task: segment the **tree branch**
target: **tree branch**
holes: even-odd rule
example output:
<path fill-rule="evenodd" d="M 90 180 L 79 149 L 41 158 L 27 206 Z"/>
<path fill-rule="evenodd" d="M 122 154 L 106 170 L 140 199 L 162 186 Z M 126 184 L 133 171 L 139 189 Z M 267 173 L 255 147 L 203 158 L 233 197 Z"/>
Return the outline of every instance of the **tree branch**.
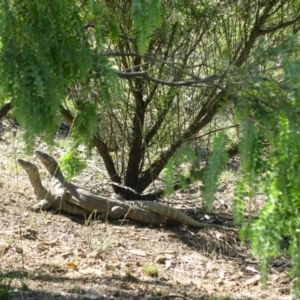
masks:
<path fill-rule="evenodd" d="M 212 75 L 205 78 L 200 78 L 192 80 L 174 81 L 169 81 L 163 80 L 149 76 L 147 71 L 141 72 L 122 72 L 116 71 L 116 73 L 120 78 L 127 79 L 134 79 L 138 78 L 141 79 L 145 79 L 158 84 L 169 86 L 198 86 L 204 84 L 212 84 L 217 80 L 221 78 L 221 76 L 216 75 Z"/>
<path fill-rule="evenodd" d="M 273 32 L 278 30 L 281 29 L 285 28 L 291 25 L 292 25 L 300 20 L 300 16 L 297 17 L 297 18 L 291 21 L 279 24 L 270 28 L 259 30 L 260 34 L 265 34 Z"/>
<path fill-rule="evenodd" d="M 196 118 L 197 121 L 199 114 L 204 116 L 199 122 L 195 122 L 189 126 L 189 128 L 183 133 L 181 137 L 174 142 L 167 150 L 163 152 L 157 160 L 151 164 L 133 188 L 140 193 L 153 181 L 158 177 L 160 173 L 179 147 L 181 146 L 183 142 L 191 138 L 195 134 L 207 125 L 212 119 L 218 111 L 220 106 L 224 101 L 226 99 L 225 95 L 227 95 L 224 91 L 219 96 L 219 101 L 216 101 L 213 105 L 209 106 L 209 105 L 203 107 Z"/>
<path fill-rule="evenodd" d="M 260 19 L 258 15 L 259 10 L 258 8 L 257 13 L 256 21 L 251 31 L 250 35 L 248 39 L 245 43 L 245 45 L 240 55 L 234 64 L 237 67 L 241 67 L 247 59 L 249 55 L 251 50 L 253 47 L 256 40 L 259 36 L 263 35 L 262 29 L 261 29 L 267 20 L 268 19 L 270 10 L 278 3 L 278 0 L 274 0 L 269 2 L 269 5 L 266 6 L 261 16 L 260 15 Z"/>

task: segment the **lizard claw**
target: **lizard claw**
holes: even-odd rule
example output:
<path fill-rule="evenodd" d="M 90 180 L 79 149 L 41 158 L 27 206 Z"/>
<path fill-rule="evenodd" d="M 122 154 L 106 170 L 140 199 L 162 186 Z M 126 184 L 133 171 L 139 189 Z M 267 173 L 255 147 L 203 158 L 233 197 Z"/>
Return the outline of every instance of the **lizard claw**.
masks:
<path fill-rule="evenodd" d="M 27 210 L 34 211 L 34 212 L 38 212 L 44 209 L 47 209 L 45 208 L 49 205 L 49 201 L 45 199 L 42 200 L 38 203 L 34 205 L 30 206 L 27 207 Z"/>

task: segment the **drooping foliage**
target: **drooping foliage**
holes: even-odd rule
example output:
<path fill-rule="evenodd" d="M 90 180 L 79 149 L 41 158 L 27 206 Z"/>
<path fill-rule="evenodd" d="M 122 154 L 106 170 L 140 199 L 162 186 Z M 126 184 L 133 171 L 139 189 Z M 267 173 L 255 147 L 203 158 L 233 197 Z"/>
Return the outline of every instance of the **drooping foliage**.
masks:
<path fill-rule="evenodd" d="M 300 286 L 299 277 L 300 262 L 299 257 L 299 247 L 300 243 L 299 234 L 300 223 L 299 219 L 300 169 L 300 126 L 299 115 L 300 111 L 299 100 L 299 78 L 300 74 L 299 63 L 299 42 L 292 36 L 275 49 L 265 49 L 266 41 L 258 46 L 256 55 L 260 58 L 255 66 L 256 76 L 255 82 L 247 80 L 238 95 L 236 108 L 240 116 L 241 124 L 240 148 L 241 162 L 240 176 L 237 183 L 235 199 L 237 221 L 241 219 L 246 199 L 253 198 L 258 190 L 263 191 L 266 197 L 265 204 L 260 213 L 258 220 L 254 222 L 250 228 L 252 244 L 254 252 L 261 260 L 263 280 L 267 279 L 268 259 L 280 255 L 284 239 L 289 238 L 288 250 L 293 263 L 291 274 L 294 279 L 295 292 L 299 295 Z M 275 64 L 278 70 L 273 77 L 266 77 L 261 71 L 262 66 Z"/>
<path fill-rule="evenodd" d="M 218 185 L 218 181 L 219 177 L 223 170 L 224 165 L 228 162 L 228 155 L 226 151 L 226 146 L 228 138 L 226 134 L 222 132 L 214 139 L 213 148 L 212 146 L 213 154 L 209 162 L 208 169 L 205 174 L 204 181 L 205 179 L 205 190 L 203 195 L 207 206 L 210 208 L 212 207 L 214 195 L 216 194 Z"/>
<path fill-rule="evenodd" d="M 151 0 L 153 1 L 145 0 L 135 0 L 132 4 L 131 10 L 133 14 L 134 18 L 134 28 L 137 34 L 137 46 L 140 51 L 143 55 L 148 47 L 149 37 L 152 32 L 157 28 L 160 23 L 160 0 Z"/>
<path fill-rule="evenodd" d="M 60 105 L 68 95 L 68 89 L 76 84 L 84 87 L 81 94 L 86 98 L 88 94 L 83 91 L 93 81 L 93 77 L 97 77 L 97 91 L 102 103 L 102 107 L 109 105 L 109 90 L 117 86 L 117 77 L 103 53 L 103 48 L 107 34 L 116 41 L 118 37 L 118 25 L 112 12 L 96 1 L 88 1 L 84 7 L 76 1 L 8 1 L 2 1 L 1 10 L 1 33 L 0 74 L 2 98 L 11 100 L 18 120 L 25 131 L 25 140 L 30 151 L 34 147 L 34 136 L 43 135 L 45 141 L 51 144 L 59 121 L 58 114 Z M 143 50 L 147 42 L 145 34 L 149 34 L 158 26 L 159 14 L 159 1 L 141 1 L 135 0 L 132 5 L 137 26 L 138 49 Z M 76 120 L 74 138 L 80 143 L 90 139 L 95 134 L 96 122 L 96 111 L 89 104 L 79 104 L 76 108 L 78 112 Z M 109 33 L 104 31 L 103 21 L 107 21 Z M 92 26 L 95 34 L 89 35 L 88 28 Z M 141 17 L 147 23 L 141 26 Z"/>
<path fill-rule="evenodd" d="M 77 80 L 83 82 L 87 81 L 88 73 L 92 66 L 92 60 L 91 51 L 76 4 L 72 1 L 2 1 L 1 14 L 1 71 L 0 75 L 3 97 L 11 99 L 17 117 L 25 131 L 25 139 L 28 145 L 33 145 L 34 136 L 43 134 L 45 139 L 48 143 L 53 141 L 54 134 L 58 119 L 58 111 L 61 101 L 67 97 L 67 87 Z"/>

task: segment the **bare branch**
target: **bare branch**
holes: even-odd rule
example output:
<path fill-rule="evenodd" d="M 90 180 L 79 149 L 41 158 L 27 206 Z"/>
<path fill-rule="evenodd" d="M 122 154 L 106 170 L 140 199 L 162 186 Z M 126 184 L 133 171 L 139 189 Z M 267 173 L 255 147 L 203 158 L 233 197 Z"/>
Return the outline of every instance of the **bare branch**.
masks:
<path fill-rule="evenodd" d="M 300 20 L 300 16 L 297 17 L 297 18 L 291 21 L 279 24 L 270 28 L 260 30 L 258 31 L 262 34 L 265 34 L 273 32 L 278 30 L 281 29 L 285 28 L 291 25 L 292 25 Z"/>
<path fill-rule="evenodd" d="M 257 11 L 256 21 L 252 29 L 249 37 L 245 44 L 245 45 L 240 55 L 234 64 L 235 66 L 240 67 L 242 66 L 247 59 L 249 55 L 251 50 L 253 47 L 255 42 L 259 36 L 263 35 L 262 29 L 261 29 L 268 19 L 270 10 L 278 3 L 278 0 L 274 0 L 268 3 L 270 4 L 266 6 L 262 14 L 259 19 L 258 17 L 259 7 Z"/>
<path fill-rule="evenodd" d="M 201 78 L 193 80 L 175 81 L 167 81 L 152 77 L 147 74 L 147 71 L 143 72 L 120 72 L 116 71 L 117 75 L 121 78 L 128 79 L 135 79 L 137 78 L 149 80 L 149 81 L 163 85 L 170 86 L 196 86 L 202 84 L 212 84 L 217 80 L 221 78 L 221 76 L 216 75 L 212 75 L 205 78 Z"/>

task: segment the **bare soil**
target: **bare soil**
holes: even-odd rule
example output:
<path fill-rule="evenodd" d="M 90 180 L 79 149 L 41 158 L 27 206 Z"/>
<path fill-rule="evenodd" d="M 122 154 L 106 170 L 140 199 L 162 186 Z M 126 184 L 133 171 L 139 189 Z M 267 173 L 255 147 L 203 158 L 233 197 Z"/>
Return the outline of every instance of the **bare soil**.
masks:
<path fill-rule="evenodd" d="M 10 130 L 0 136 L 0 272 L 6 276 L 5 281 L 12 278 L 11 287 L 12 299 L 181 299 L 291 299 L 291 281 L 288 277 L 289 260 L 284 257 L 273 262 L 266 290 L 261 289 L 258 262 L 252 256 L 248 245 L 243 245 L 235 232 L 206 229 L 188 228 L 180 224 L 169 224 L 156 227 L 136 223 L 128 220 L 110 221 L 97 216 L 91 216 L 87 218 L 53 214 L 49 212 L 34 213 L 27 210 L 27 204 L 35 202 L 25 171 L 18 169 L 16 158 L 24 158 L 38 164 L 34 156 L 26 157 L 24 153 L 24 145 L 20 136 Z M 181 192 L 164 200 L 199 221 L 232 222 L 231 208 L 234 185 L 234 176 L 231 172 L 224 177 L 219 189 L 213 212 L 209 213 L 204 210 L 197 186 Z M 110 196 L 111 190 L 97 155 L 88 163 L 89 167 L 82 175 L 74 179 L 75 182 L 97 193 Z M 263 204 L 260 198 L 249 207 L 249 213 L 255 213 Z M 65 151 L 60 147 L 56 147 L 52 154 L 57 158 Z M 49 178 L 40 165 L 41 174 L 44 182 L 49 184 Z M 154 265 L 154 275 L 147 275 L 148 265 Z M 38 149 L 46 150 L 41 143 Z"/>

